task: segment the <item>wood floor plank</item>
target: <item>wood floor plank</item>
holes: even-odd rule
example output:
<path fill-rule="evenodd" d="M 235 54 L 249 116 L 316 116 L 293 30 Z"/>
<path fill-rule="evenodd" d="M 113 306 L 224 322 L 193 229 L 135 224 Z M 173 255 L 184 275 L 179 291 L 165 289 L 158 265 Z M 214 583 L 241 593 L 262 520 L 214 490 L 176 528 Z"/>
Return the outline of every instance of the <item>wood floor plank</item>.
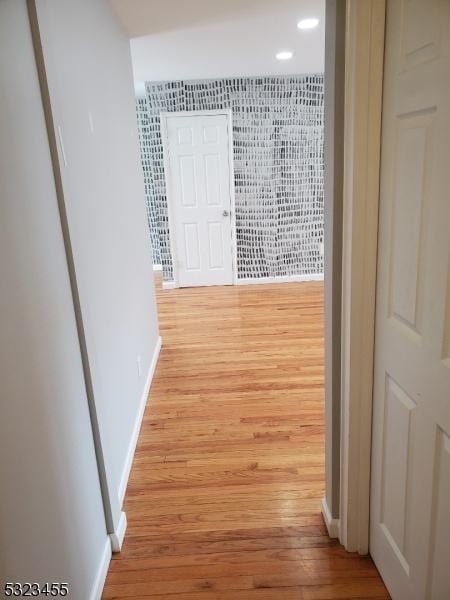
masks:
<path fill-rule="evenodd" d="M 103 599 L 204 600 L 276 600 L 386 599 L 390 598 L 370 558 L 348 553 L 327 535 L 319 507 L 324 491 L 323 288 L 322 282 L 162 290 L 158 278 L 157 291 L 163 347 L 150 394 L 125 501 L 128 525 L 123 551 L 112 559 L 104 591 Z"/>

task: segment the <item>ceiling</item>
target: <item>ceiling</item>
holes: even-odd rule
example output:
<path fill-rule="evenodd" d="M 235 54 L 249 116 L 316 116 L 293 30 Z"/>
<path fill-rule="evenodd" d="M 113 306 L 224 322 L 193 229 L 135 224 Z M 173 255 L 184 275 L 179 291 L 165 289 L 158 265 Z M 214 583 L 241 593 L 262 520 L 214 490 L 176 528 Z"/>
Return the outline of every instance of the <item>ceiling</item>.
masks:
<path fill-rule="evenodd" d="M 324 72 L 324 42 L 325 0 L 188 0 L 109 0 L 130 37 L 134 74 L 138 89 L 142 81 L 165 81 L 169 80 L 215 78 L 234 76 L 305 73 Z M 314 16 L 321 20 L 317 29 L 301 31 L 296 26 L 298 20 Z M 274 55 L 281 50 L 290 50 L 295 54 L 290 61 L 278 61 Z"/>

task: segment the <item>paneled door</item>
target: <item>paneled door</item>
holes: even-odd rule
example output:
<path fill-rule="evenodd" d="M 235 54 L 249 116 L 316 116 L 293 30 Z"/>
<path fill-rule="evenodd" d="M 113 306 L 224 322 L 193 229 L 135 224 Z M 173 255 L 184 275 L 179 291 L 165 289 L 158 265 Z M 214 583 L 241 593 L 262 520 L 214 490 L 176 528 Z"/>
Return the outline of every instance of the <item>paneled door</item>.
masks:
<path fill-rule="evenodd" d="M 383 107 L 375 353 L 372 466 L 370 551 L 394 600 L 450 600 L 450 2 L 446 0 L 392 0 L 387 2 L 387 18 Z"/>
<path fill-rule="evenodd" d="M 180 287 L 222 285 L 233 284 L 232 204 L 231 200 L 232 186 L 231 180 L 229 114 L 172 114 L 165 114 L 165 160 L 170 222 L 175 281 Z"/>

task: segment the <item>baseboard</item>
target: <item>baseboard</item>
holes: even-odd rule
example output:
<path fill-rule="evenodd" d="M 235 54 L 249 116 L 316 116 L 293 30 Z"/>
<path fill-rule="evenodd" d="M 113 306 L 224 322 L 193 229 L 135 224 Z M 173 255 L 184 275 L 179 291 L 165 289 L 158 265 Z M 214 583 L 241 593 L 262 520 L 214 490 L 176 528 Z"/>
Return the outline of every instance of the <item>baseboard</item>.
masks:
<path fill-rule="evenodd" d="M 151 383 L 153 378 L 162 344 L 162 338 L 158 337 L 151 362 L 141 398 L 139 408 L 130 442 L 124 467 L 118 490 L 118 493 L 120 506 L 122 506 L 134 457 L 143 417 L 146 406 Z"/>
<path fill-rule="evenodd" d="M 325 275 L 321 274 L 309 274 L 305 275 L 301 275 L 279 276 L 271 277 L 251 278 L 247 278 L 237 279 L 236 284 L 239 285 L 260 284 L 277 283 L 299 282 L 316 281 L 323 281 Z"/>
<path fill-rule="evenodd" d="M 330 538 L 339 538 L 339 519 L 332 518 L 326 499 L 327 498 L 323 498 L 321 504 L 321 509 L 322 513 L 328 533 Z"/>
<path fill-rule="evenodd" d="M 296 275 L 268 277 L 252 278 L 238 278 L 235 282 L 236 285 L 265 284 L 274 283 L 304 282 L 313 281 L 324 281 L 324 276 L 322 272 L 317 274 Z M 174 289 L 178 287 L 174 281 L 162 281 L 162 289 Z"/>
<path fill-rule="evenodd" d="M 99 566 L 92 589 L 90 596 L 90 600 L 101 600 L 102 594 L 112 555 L 110 539 L 109 540 L 109 536 L 106 540 L 104 550 L 103 550 Z"/>
<path fill-rule="evenodd" d="M 110 534 L 109 535 L 111 545 L 111 549 L 114 554 L 121 551 L 122 546 L 127 526 L 127 521 L 125 512 L 122 511 L 121 514 L 118 525 L 114 533 Z"/>
<path fill-rule="evenodd" d="M 153 265 L 153 271 L 162 271 L 162 265 L 158 264 L 159 265 Z"/>

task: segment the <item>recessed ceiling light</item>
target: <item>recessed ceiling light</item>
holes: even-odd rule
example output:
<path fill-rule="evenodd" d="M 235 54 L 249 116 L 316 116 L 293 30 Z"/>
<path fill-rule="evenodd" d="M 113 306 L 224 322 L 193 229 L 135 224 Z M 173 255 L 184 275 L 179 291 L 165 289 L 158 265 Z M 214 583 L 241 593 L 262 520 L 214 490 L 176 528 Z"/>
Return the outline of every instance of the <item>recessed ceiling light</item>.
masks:
<path fill-rule="evenodd" d="M 312 29 L 316 27 L 319 23 L 319 19 L 315 18 L 305 18 L 307 19 L 303 19 L 298 22 L 297 27 L 300 29 Z"/>
<path fill-rule="evenodd" d="M 290 60 L 293 56 L 293 52 L 291 51 L 285 50 L 287 51 L 281 51 L 276 54 L 276 58 L 281 61 L 288 60 Z"/>

